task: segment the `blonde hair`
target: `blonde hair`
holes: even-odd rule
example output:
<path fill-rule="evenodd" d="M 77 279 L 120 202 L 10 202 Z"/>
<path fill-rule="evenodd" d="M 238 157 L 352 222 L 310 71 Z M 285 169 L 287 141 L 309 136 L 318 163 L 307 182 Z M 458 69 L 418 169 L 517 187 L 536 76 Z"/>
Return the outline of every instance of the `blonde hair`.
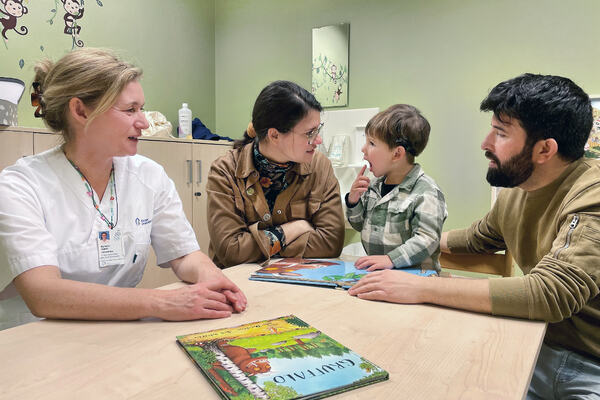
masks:
<path fill-rule="evenodd" d="M 91 48 L 85 48 L 70 52 L 55 63 L 48 59 L 38 62 L 34 68 L 35 73 L 34 82 L 40 84 L 42 118 L 48 127 L 57 132 L 61 132 L 66 143 L 72 140 L 72 133 L 67 119 L 69 102 L 72 98 L 78 98 L 87 106 L 93 108 L 93 112 L 89 115 L 87 124 L 111 107 L 127 84 L 140 78 L 143 70 L 122 60 L 110 50 Z"/>

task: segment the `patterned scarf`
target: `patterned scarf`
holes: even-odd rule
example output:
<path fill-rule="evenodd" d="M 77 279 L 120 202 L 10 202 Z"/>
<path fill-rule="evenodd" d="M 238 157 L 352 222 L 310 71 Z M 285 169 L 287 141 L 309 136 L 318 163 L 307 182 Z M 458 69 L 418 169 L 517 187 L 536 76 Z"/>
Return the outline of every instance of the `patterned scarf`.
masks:
<path fill-rule="evenodd" d="M 254 164 L 259 173 L 259 182 L 263 189 L 264 194 L 270 210 L 272 212 L 276 198 L 280 193 L 286 189 L 289 184 L 286 179 L 286 174 L 295 164 L 294 162 L 280 163 L 276 163 L 269 160 L 260 153 L 258 149 L 258 145 L 255 141 L 253 148 L 253 156 Z"/>

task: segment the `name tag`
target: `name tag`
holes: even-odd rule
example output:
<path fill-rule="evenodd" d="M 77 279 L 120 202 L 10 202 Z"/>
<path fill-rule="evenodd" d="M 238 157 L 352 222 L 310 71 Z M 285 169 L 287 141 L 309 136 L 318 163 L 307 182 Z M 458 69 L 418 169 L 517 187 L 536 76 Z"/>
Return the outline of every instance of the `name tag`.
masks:
<path fill-rule="evenodd" d="M 99 267 L 102 268 L 110 266 L 123 265 L 124 263 L 124 256 L 122 236 L 120 229 L 112 229 L 114 230 L 100 231 L 98 234 L 97 243 L 99 258 Z"/>

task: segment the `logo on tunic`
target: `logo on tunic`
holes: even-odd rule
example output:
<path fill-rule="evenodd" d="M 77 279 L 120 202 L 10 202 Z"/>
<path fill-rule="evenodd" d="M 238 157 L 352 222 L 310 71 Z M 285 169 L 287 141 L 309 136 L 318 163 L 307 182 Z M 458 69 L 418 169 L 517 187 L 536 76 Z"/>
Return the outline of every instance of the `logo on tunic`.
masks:
<path fill-rule="evenodd" d="M 137 218 L 135 219 L 135 223 L 137 226 L 149 224 L 153 221 L 152 220 L 147 218 L 143 219 Z"/>

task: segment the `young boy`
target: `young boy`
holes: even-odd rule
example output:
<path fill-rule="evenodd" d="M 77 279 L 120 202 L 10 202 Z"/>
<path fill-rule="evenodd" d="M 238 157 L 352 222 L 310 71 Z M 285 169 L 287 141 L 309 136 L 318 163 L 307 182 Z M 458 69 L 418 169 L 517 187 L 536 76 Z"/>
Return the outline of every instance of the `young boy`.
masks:
<path fill-rule="evenodd" d="M 440 249 L 439 242 L 447 212 L 443 194 L 432 178 L 425 174 L 419 164 L 414 163 L 414 158 L 424 150 L 430 133 L 430 125 L 415 107 L 398 103 L 375 115 L 366 125 L 366 143 L 361 149 L 375 179 L 372 183 L 364 173 L 367 166 L 362 168 L 346 197 L 347 217 L 352 227 L 361 233 L 362 244 L 368 256 L 359 258 L 355 264 L 357 268 L 370 270 L 409 267 L 418 267 L 440 271 L 439 259 Z"/>

